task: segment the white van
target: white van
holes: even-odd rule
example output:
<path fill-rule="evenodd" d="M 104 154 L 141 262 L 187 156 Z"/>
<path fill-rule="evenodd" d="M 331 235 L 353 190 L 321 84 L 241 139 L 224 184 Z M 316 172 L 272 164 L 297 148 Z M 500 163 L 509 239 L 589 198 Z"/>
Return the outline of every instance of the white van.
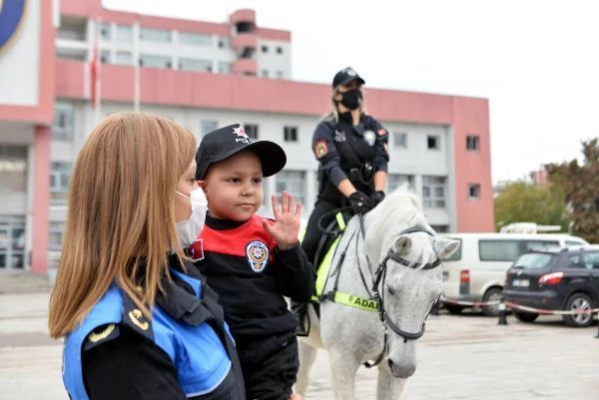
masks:
<path fill-rule="evenodd" d="M 581 238 L 565 234 L 517 234 L 495 233 L 461 233 L 451 234 L 447 233 L 439 235 L 459 240 L 462 244 L 457 251 L 443 262 L 444 296 L 449 300 L 468 302 L 479 302 L 498 301 L 501 297 L 507 270 L 520 255 L 531 249 L 542 247 L 589 246 L 588 242 Z M 445 302 L 444 306 L 451 314 L 458 314 L 469 305 Z M 497 315 L 498 309 L 497 304 L 481 307 L 485 315 Z"/>

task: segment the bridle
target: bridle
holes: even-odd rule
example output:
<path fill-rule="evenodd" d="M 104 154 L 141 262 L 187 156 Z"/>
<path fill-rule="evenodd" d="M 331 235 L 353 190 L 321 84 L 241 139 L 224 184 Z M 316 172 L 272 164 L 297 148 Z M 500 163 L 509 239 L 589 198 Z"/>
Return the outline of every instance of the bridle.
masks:
<path fill-rule="evenodd" d="M 426 321 L 432 310 L 434 303 L 433 303 L 419 331 L 415 333 L 407 332 L 401 329 L 389 316 L 385 309 L 384 290 L 378 289 L 384 287 L 389 259 L 401 265 L 415 269 L 430 270 L 440 266 L 442 263 L 437 254 L 436 261 L 429 263 L 411 262 L 390 250 L 378 266 L 374 275 L 372 290 L 373 294 L 373 300 L 378 301 L 379 306 L 378 311 L 380 320 L 383 325 L 384 333 L 384 345 L 382 351 L 373 363 L 366 362 L 364 365 L 369 368 L 376 366 L 384 359 L 388 352 L 388 329 L 404 339 L 404 344 L 411 340 L 416 340 L 424 335 Z M 401 231 L 398 236 L 421 232 L 434 237 L 435 235 L 426 228 L 417 226 Z M 360 215 L 360 221 L 363 233 L 363 217 Z M 366 257 L 367 263 L 370 265 L 368 258 Z"/>

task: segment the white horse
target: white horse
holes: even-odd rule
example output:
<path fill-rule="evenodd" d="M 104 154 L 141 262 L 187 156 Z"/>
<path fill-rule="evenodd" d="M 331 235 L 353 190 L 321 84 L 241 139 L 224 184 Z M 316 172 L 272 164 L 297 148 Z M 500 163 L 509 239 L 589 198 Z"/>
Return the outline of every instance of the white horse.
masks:
<path fill-rule="evenodd" d="M 330 295 L 320 303 L 320 321 L 313 307 L 308 307 L 311 326 L 309 336 L 300 338 L 300 368 L 295 390 L 305 398 L 309 380 L 309 371 L 315 360 L 319 348 L 327 349 L 331 365 L 333 386 L 336 400 L 354 400 L 355 375 L 360 365 L 373 361 L 378 367 L 377 400 L 398 399 L 404 388 L 406 379 L 414 374 L 416 367 L 416 340 L 424 334 L 425 321 L 434 303 L 442 293 L 443 287 L 440 260 L 458 249 L 459 241 L 437 237 L 425 219 L 420 199 L 403 186 L 390 194 L 374 209 L 365 216 L 362 224 L 359 217 L 353 217 L 349 222 L 337 248 L 323 293 Z"/>

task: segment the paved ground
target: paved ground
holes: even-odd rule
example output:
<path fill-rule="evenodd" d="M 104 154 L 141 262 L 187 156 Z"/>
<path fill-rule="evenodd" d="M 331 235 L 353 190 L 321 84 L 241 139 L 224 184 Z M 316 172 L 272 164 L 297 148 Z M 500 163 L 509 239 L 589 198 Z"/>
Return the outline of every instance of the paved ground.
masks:
<path fill-rule="evenodd" d="M 563 327 L 557 318 L 547 317 L 532 325 L 520 323 L 509 317 L 509 326 L 497 326 L 496 320 L 476 315 L 452 316 L 430 316 L 427 332 L 419 344 L 419 366 L 414 377 L 410 379 L 405 399 L 420 400 L 454 399 L 458 400 L 533 399 L 594 400 L 599 399 L 599 339 L 595 339 L 597 326 L 585 329 L 574 329 Z M 0 294 L 0 400 L 31 399 L 55 400 L 68 398 L 63 390 L 60 374 L 61 362 L 61 343 L 49 339 L 46 334 L 46 325 L 48 293 Z M 308 399 L 333 399 L 326 354 L 321 352 L 314 370 Z M 374 399 L 375 371 L 361 369 L 357 384 L 357 399 Z"/>

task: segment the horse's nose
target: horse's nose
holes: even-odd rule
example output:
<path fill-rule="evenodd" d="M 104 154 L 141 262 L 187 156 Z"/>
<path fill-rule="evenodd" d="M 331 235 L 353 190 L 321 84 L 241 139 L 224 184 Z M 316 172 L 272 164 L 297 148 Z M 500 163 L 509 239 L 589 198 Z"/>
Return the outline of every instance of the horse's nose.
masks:
<path fill-rule="evenodd" d="M 411 377 L 414 373 L 416 369 L 416 365 L 400 365 L 396 364 L 389 358 L 387 361 L 389 368 L 391 372 L 394 377 L 399 378 L 405 379 Z"/>

